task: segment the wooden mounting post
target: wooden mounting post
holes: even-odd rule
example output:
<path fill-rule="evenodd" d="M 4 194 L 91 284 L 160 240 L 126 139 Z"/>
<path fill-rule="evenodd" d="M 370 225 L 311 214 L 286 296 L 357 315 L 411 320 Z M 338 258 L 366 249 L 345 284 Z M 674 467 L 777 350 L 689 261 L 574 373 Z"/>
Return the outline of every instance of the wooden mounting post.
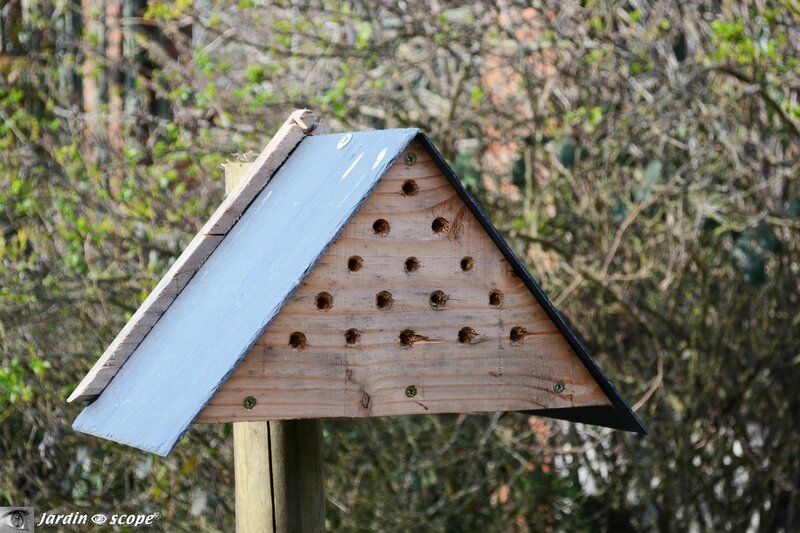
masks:
<path fill-rule="evenodd" d="M 325 528 L 325 502 L 323 482 L 322 455 L 322 434 L 321 423 L 319 419 L 270 421 L 269 428 L 275 532 L 323 532 Z"/>
<path fill-rule="evenodd" d="M 304 420 L 233 422 L 236 532 L 241 533 L 316 533 L 325 531 L 325 504 L 322 462 L 322 429 L 319 419 Z M 248 163 L 231 163 L 225 166 L 226 192 L 230 193 L 247 170 Z"/>
<path fill-rule="evenodd" d="M 273 513 L 269 436 L 268 422 L 234 422 L 233 427 L 235 483 L 235 509 L 236 531 L 240 533 L 261 531 L 262 532 L 275 532 Z"/>

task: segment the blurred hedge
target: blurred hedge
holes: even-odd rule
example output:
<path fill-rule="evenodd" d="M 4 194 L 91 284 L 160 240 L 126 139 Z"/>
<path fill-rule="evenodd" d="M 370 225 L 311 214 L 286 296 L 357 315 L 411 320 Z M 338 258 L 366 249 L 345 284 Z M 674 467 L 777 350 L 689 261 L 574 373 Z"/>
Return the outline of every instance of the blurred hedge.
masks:
<path fill-rule="evenodd" d="M 509 414 L 325 421 L 326 473 L 330 530 L 537 531 L 793 531 L 800 528 L 800 404 L 796 386 L 800 373 L 800 180 L 800 10 L 794 2 L 470 2 L 461 7 L 429 2 L 182 2 L 65 0 L 0 3 L 0 450 L 0 504 L 33 504 L 38 512 L 161 511 L 164 531 L 230 531 L 233 526 L 232 453 L 229 426 L 198 426 L 166 460 L 73 432 L 69 425 L 79 410 L 64 400 L 222 197 L 221 164 L 235 152 L 258 151 L 292 107 L 313 106 L 331 131 L 418 125 L 432 136 L 605 368 L 652 430 L 647 438 Z"/>

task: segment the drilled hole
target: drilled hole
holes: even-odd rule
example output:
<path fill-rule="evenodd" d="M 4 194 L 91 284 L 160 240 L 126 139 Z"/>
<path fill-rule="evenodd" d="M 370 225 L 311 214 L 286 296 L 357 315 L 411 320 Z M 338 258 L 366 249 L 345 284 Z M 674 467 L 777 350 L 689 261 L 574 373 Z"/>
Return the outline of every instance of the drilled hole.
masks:
<path fill-rule="evenodd" d="M 363 259 L 359 256 L 351 256 L 348 260 L 347 265 L 349 272 L 356 272 L 360 271 L 363 266 Z"/>
<path fill-rule="evenodd" d="M 387 310 L 392 307 L 393 302 L 393 298 L 390 292 L 386 291 L 380 291 L 376 296 L 376 304 L 378 308 L 383 310 Z"/>
<path fill-rule="evenodd" d="M 489 295 L 489 302 L 490 306 L 494 307 L 498 307 L 502 305 L 503 299 L 503 293 L 498 290 L 492 290 Z"/>
<path fill-rule="evenodd" d="M 345 340 L 348 345 L 353 345 L 360 341 L 361 335 L 360 331 L 354 328 L 350 328 L 345 333 Z"/>
<path fill-rule="evenodd" d="M 524 338 L 527 333 L 526 329 L 520 326 L 516 326 L 511 329 L 510 334 L 510 340 L 512 344 L 517 344 L 523 342 Z"/>
<path fill-rule="evenodd" d="M 413 345 L 414 340 L 415 336 L 415 332 L 410 329 L 405 329 L 399 334 L 400 342 L 401 346 L 409 346 Z"/>
<path fill-rule="evenodd" d="M 476 331 L 472 328 L 468 327 L 464 327 L 459 330 L 458 339 L 460 343 L 465 344 L 469 344 L 473 342 L 476 336 Z"/>
<path fill-rule="evenodd" d="M 474 266 L 474 259 L 470 256 L 466 256 L 461 259 L 460 266 L 462 271 L 467 272 L 472 270 Z"/>
<path fill-rule="evenodd" d="M 301 332 L 295 332 L 290 334 L 289 339 L 289 343 L 290 347 L 297 349 L 301 349 L 305 348 L 307 343 L 306 336 Z"/>
<path fill-rule="evenodd" d="M 318 310 L 329 310 L 332 306 L 333 302 L 333 298 L 331 294 L 327 292 L 320 292 L 316 297 L 315 302 Z"/>
<path fill-rule="evenodd" d="M 440 309 L 444 307 L 448 299 L 448 295 L 441 290 L 437 290 L 432 292 L 430 296 L 430 304 L 432 308 L 436 309 Z"/>
<path fill-rule="evenodd" d="M 375 235 L 382 237 L 388 235 L 390 231 L 390 226 L 388 221 L 384 219 L 377 219 L 373 224 L 373 231 Z"/>
<path fill-rule="evenodd" d="M 405 260 L 404 267 L 406 272 L 411 273 L 416 272 L 419 267 L 419 260 L 415 257 L 409 257 Z"/>
<path fill-rule="evenodd" d="M 413 180 L 408 180 L 403 183 L 402 188 L 403 193 L 407 196 L 415 196 L 418 192 L 418 187 L 417 183 Z"/>
<path fill-rule="evenodd" d="M 442 235 L 446 233 L 449 228 L 449 224 L 448 220 L 442 217 L 437 217 L 432 223 L 431 227 L 434 233 Z"/>

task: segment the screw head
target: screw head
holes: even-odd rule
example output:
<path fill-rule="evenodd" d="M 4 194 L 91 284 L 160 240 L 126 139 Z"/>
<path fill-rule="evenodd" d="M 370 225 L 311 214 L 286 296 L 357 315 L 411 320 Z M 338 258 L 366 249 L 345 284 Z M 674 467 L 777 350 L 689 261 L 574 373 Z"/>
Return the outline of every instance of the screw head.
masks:
<path fill-rule="evenodd" d="M 565 391 L 565 385 L 563 381 L 558 381 L 553 385 L 553 389 L 555 393 L 559 394 Z"/>
<path fill-rule="evenodd" d="M 415 164 L 417 160 L 417 156 L 415 152 L 410 152 L 405 155 L 404 161 L 407 166 L 411 166 Z"/>
<path fill-rule="evenodd" d="M 254 408 L 256 404 L 256 399 L 252 396 L 248 396 L 244 398 L 243 403 L 244 408 L 250 410 Z"/>
<path fill-rule="evenodd" d="M 340 139 L 337 144 L 337 149 L 341 149 L 345 147 L 350 141 L 352 138 L 352 133 L 348 133 L 343 135 Z"/>
<path fill-rule="evenodd" d="M 408 398 L 412 398 L 416 396 L 417 392 L 417 388 L 413 385 L 410 385 L 405 388 L 405 394 Z"/>

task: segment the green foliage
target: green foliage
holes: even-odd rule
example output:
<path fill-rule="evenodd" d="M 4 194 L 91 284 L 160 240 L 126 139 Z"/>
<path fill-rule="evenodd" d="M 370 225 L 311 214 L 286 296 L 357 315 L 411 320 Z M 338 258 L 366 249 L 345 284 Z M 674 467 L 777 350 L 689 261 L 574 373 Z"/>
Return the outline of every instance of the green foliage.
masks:
<path fill-rule="evenodd" d="M 760 224 L 739 234 L 735 239 L 732 257 L 746 282 L 753 287 L 760 287 L 765 283 L 767 278 L 766 265 L 771 255 L 779 254 L 782 248 L 781 243 L 769 225 L 760 222 Z"/>
<path fill-rule="evenodd" d="M 7 404 L 12 405 L 21 402 L 28 402 L 31 398 L 33 394 L 32 388 L 24 382 L 24 370 L 18 358 L 14 357 L 7 366 L 0 368 L 0 390 L 3 394 L 0 397 Z M 0 403 L 0 409 L 9 407 Z"/>
<path fill-rule="evenodd" d="M 740 21 L 715 20 L 710 23 L 713 41 L 718 46 L 711 58 L 719 61 L 733 61 L 742 65 L 750 66 L 762 59 L 773 60 L 778 59 L 777 53 L 778 47 L 777 41 L 766 34 L 755 36 L 746 32 L 744 23 Z"/>
<path fill-rule="evenodd" d="M 479 189 L 481 185 L 480 181 L 481 177 L 481 172 L 475 161 L 475 157 L 469 154 L 463 153 L 458 155 L 454 163 L 454 170 L 464 184 L 471 190 Z"/>
<path fill-rule="evenodd" d="M 576 158 L 576 153 L 578 150 L 578 146 L 572 137 L 563 137 L 558 143 L 556 147 L 556 156 L 559 162 L 566 167 L 571 167 L 575 164 Z"/>

